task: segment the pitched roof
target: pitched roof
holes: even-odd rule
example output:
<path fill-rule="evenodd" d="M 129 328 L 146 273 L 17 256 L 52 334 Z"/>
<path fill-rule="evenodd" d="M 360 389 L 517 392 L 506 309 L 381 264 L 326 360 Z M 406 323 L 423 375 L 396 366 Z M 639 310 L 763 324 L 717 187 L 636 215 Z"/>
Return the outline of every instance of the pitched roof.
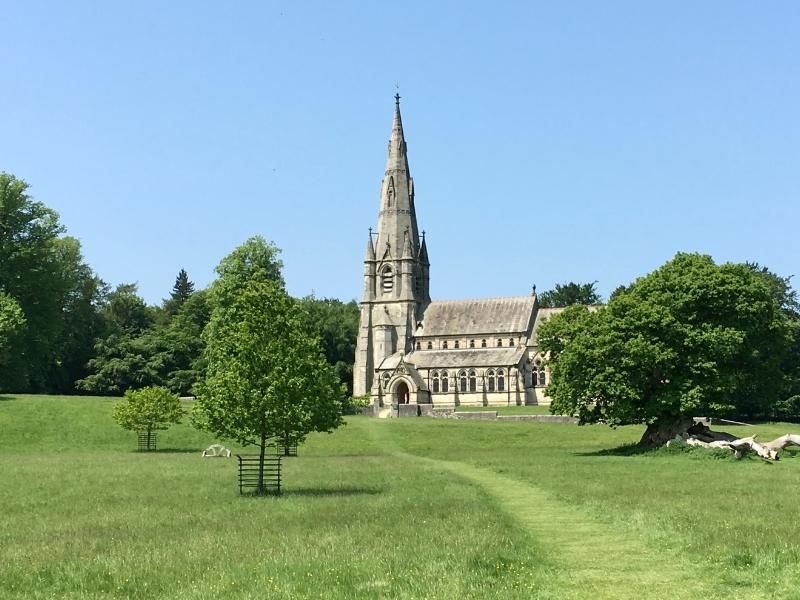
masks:
<path fill-rule="evenodd" d="M 525 351 L 524 345 L 514 348 L 498 348 L 447 350 L 423 350 L 415 351 L 406 356 L 405 362 L 414 364 L 418 368 L 426 369 L 431 368 L 465 368 L 470 367 L 509 366 L 518 364 Z"/>
<path fill-rule="evenodd" d="M 415 332 L 415 337 L 454 335 L 504 334 L 527 331 L 533 311 L 536 297 L 530 296 L 431 302 L 424 310 L 421 326 Z"/>

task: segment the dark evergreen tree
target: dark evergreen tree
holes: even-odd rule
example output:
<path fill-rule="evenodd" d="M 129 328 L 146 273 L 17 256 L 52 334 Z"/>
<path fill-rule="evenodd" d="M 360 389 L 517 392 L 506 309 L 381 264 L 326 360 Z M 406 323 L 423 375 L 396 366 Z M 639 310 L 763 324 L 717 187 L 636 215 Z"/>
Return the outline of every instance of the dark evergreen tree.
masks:
<path fill-rule="evenodd" d="M 183 305 L 195 291 L 194 283 L 189 280 L 187 272 L 182 267 L 177 276 L 173 288 L 170 294 L 170 298 L 164 303 L 164 308 L 169 316 L 175 315 Z"/>

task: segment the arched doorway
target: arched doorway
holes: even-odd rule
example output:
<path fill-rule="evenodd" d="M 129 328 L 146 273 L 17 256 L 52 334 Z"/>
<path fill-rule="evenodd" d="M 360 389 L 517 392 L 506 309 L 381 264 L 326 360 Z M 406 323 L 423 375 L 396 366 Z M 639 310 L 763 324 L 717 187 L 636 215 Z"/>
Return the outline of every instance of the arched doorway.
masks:
<path fill-rule="evenodd" d="M 404 381 L 400 381 L 397 385 L 395 389 L 395 401 L 399 404 L 408 404 L 410 396 L 409 389 L 407 385 Z"/>

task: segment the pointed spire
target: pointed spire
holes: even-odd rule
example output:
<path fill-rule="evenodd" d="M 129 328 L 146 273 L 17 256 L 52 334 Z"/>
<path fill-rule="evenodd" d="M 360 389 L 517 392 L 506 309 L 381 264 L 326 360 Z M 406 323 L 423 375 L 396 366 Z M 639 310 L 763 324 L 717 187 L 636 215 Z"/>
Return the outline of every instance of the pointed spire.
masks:
<path fill-rule="evenodd" d="M 425 235 L 425 231 L 423 229 L 422 234 L 422 238 L 420 246 L 419 255 L 419 260 L 422 265 L 426 266 L 430 265 L 429 261 Z"/>
<path fill-rule="evenodd" d="M 408 165 L 406 151 L 406 146 L 400 109 L 400 98 L 399 94 L 395 94 L 395 108 L 391 135 L 389 145 L 386 170 L 401 171 L 408 172 Z"/>
<path fill-rule="evenodd" d="M 366 255 L 365 260 L 375 260 L 376 258 L 374 245 L 372 239 L 372 229 L 370 226 L 369 231 L 368 242 L 366 251 Z"/>

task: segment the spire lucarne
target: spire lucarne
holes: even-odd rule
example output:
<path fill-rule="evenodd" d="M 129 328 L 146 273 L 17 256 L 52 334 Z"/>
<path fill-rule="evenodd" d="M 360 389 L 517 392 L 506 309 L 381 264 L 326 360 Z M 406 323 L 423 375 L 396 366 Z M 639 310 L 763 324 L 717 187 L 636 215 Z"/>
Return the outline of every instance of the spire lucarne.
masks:
<path fill-rule="evenodd" d="M 395 94 L 395 107 L 385 172 L 381 184 L 379 214 L 374 243 L 371 230 L 364 261 L 364 289 L 354 371 L 354 395 L 365 395 L 378 383 L 374 379 L 374 372 L 386 358 L 396 353 L 411 351 L 415 328 L 425 306 L 429 301 L 429 268 L 426 249 L 421 249 L 414 203 L 414 184 L 409 172 L 407 150 L 400 109 L 400 96 Z"/>

